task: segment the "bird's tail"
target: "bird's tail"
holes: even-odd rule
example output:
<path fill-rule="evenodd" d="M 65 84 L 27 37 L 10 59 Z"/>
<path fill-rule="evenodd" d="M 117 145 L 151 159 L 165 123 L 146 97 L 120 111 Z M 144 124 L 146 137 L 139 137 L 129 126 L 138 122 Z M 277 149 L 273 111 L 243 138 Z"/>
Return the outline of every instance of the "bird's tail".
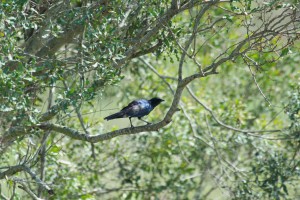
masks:
<path fill-rule="evenodd" d="M 113 114 L 106 117 L 104 119 L 108 121 L 109 120 L 116 119 L 117 118 L 121 118 L 125 117 L 123 112 L 119 112 L 114 114 Z"/>

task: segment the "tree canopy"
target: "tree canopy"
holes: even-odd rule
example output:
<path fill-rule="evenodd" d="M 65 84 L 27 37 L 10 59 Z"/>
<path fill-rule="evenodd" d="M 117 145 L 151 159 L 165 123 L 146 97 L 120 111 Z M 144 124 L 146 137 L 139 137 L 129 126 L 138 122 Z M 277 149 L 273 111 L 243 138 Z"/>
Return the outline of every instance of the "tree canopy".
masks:
<path fill-rule="evenodd" d="M 291 0 L 282 1 L 276 0 L 261 1 L 249 0 L 165 0 L 161 1 L 115 0 L 66 0 L 2 0 L 0 6 L 0 181 L 0 194 L 3 199 L 214 199 L 299 199 L 300 101 L 299 41 L 300 31 L 299 1 Z M 125 106 L 131 101 L 140 98 L 150 99 L 157 96 L 165 100 L 147 117 L 152 124 L 146 125 L 134 120 L 135 127 L 131 128 L 128 119 L 123 119 L 105 122 L 103 118 Z"/>

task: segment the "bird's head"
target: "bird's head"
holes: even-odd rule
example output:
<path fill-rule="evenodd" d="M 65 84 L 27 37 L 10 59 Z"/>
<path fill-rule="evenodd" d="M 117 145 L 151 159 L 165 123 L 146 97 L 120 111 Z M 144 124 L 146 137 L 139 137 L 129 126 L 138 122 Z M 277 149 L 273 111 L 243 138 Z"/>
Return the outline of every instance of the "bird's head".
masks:
<path fill-rule="evenodd" d="M 164 101 L 165 100 L 155 97 L 149 100 L 152 106 L 155 107 L 160 104 L 160 103 Z"/>

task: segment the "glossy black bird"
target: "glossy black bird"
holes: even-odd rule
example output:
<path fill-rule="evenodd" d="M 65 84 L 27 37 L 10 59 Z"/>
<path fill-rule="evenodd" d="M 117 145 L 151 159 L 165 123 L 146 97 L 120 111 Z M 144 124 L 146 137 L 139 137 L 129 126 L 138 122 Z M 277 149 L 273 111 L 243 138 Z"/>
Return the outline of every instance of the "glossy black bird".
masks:
<path fill-rule="evenodd" d="M 131 127 L 133 127 L 131 120 L 132 117 L 136 117 L 140 120 L 147 123 L 147 124 L 151 124 L 150 123 L 142 119 L 141 118 L 147 115 L 158 105 L 163 101 L 165 100 L 158 98 L 156 98 L 156 97 L 149 100 L 143 99 L 141 99 L 133 101 L 130 103 L 119 112 L 111 115 L 104 118 L 106 120 L 110 120 L 118 118 L 126 118 L 128 117 L 130 121 Z"/>

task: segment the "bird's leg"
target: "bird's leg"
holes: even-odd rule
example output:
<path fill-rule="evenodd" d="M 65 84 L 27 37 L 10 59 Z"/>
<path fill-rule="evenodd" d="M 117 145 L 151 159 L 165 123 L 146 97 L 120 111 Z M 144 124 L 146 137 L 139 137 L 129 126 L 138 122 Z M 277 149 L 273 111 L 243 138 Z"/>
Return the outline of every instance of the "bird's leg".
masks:
<path fill-rule="evenodd" d="M 144 120 L 140 117 L 138 119 L 146 123 L 148 124 L 146 125 L 153 124 Z"/>
<path fill-rule="evenodd" d="M 130 122 L 131 126 L 131 128 L 135 127 L 132 125 L 131 117 L 129 117 Z"/>

